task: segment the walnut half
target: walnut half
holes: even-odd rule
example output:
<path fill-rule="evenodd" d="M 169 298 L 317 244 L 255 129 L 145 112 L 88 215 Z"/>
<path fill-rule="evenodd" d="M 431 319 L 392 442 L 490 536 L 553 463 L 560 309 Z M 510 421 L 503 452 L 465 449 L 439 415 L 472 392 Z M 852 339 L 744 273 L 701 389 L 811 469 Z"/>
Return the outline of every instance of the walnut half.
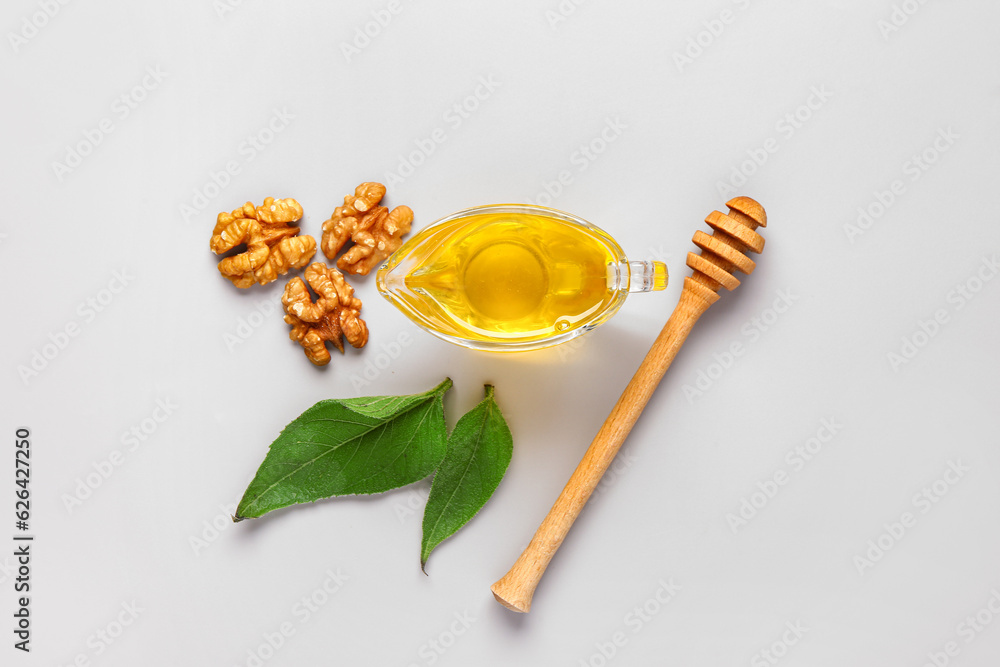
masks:
<path fill-rule="evenodd" d="M 221 254 L 242 244 L 246 244 L 246 252 L 224 258 L 217 264 L 221 274 L 240 288 L 247 288 L 254 284 L 268 284 L 291 269 L 304 267 L 315 253 L 316 247 L 315 239 L 308 235 L 298 236 L 299 228 L 289 225 L 300 219 L 303 213 L 301 205 L 294 199 L 276 199 L 269 197 L 257 208 L 250 201 L 230 213 L 223 212 L 218 215 L 210 246 L 214 253 Z"/>
<path fill-rule="evenodd" d="M 317 366 L 329 364 L 330 354 L 325 343 L 330 341 L 340 352 L 344 352 L 343 337 L 355 348 L 363 347 L 368 341 L 368 325 L 360 318 L 361 300 L 353 296 L 355 292 L 337 269 L 327 267 L 321 262 L 314 262 L 304 271 L 304 280 L 298 277 L 292 278 L 286 285 L 282 301 L 286 313 L 285 321 L 293 326 L 289 336 L 302 346 L 308 359 Z M 305 283 L 316 293 L 318 299 L 313 303 Z"/>
<path fill-rule="evenodd" d="M 355 244 L 336 262 L 341 271 L 357 275 L 366 275 L 396 250 L 402 243 L 401 237 L 409 232 L 413 218 L 413 211 L 407 206 L 398 206 L 390 212 L 386 207 L 378 205 L 385 193 L 385 185 L 373 182 L 366 182 L 357 187 L 354 194 L 344 197 L 344 205 L 336 208 L 330 219 L 323 223 L 322 250 L 329 259 L 333 260 L 349 240 Z"/>

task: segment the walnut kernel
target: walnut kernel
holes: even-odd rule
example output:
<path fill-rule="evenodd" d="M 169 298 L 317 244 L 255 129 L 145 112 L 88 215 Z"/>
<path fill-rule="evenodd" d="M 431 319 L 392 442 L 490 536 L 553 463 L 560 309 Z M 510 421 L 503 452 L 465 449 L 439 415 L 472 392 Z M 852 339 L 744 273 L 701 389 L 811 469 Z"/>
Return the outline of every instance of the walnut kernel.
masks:
<path fill-rule="evenodd" d="M 368 341 L 368 325 L 360 318 L 361 301 L 354 296 L 354 291 L 337 269 L 328 267 L 321 262 L 314 262 L 304 272 L 305 281 L 298 277 L 292 278 L 286 285 L 282 301 L 286 313 L 285 321 L 293 326 L 289 337 L 301 345 L 310 361 L 319 367 L 330 363 L 330 354 L 325 344 L 330 341 L 340 352 L 344 352 L 343 337 L 355 348 L 363 347 Z M 306 283 L 317 295 L 317 300 L 312 302 Z"/>

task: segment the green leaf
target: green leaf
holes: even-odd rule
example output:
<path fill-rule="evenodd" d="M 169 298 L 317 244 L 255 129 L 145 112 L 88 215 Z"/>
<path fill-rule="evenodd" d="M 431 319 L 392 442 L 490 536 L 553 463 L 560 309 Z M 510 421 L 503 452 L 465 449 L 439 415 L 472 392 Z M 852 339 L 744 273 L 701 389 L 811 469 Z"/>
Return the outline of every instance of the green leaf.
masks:
<path fill-rule="evenodd" d="M 442 542 L 466 524 L 487 502 L 500 483 L 511 460 L 513 443 L 510 431 L 494 398 L 494 387 L 485 385 L 485 399 L 459 420 L 448 440 L 446 453 L 433 480 L 424 513 L 421 564 L 423 570 L 431 552 Z"/>
<path fill-rule="evenodd" d="M 378 493 L 410 484 L 428 476 L 437 468 L 446 452 L 446 427 L 443 412 L 443 396 L 453 385 L 449 378 L 426 393 L 394 397 L 390 396 L 321 401 L 310 408 L 286 427 L 274 442 L 239 504 L 235 519 L 254 518 L 274 510 L 299 503 L 311 502 L 331 496 Z"/>

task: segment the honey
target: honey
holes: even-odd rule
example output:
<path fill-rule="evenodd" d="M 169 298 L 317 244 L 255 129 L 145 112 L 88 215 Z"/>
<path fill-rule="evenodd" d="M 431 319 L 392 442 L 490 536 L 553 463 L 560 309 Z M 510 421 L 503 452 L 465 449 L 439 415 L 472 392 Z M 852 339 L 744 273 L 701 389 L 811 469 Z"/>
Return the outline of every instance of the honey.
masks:
<path fill-rule="evenodd" d="M 589 330 L 615 313 L 630 289 L 631 268 L 617 243 L 601 230 L 568 214 L 540 207 L 518 206 L 490 206 L 461 212 L 434 224 L 404 244 L 379 271 L 377 279 L 380 292 L 419 325 L 448 340 L 480 349 L 530 349 L 556 343 Z M 637 263 L 648 269 L 651 289 L 664 289 L 667 273 L 662 263 Z"/>

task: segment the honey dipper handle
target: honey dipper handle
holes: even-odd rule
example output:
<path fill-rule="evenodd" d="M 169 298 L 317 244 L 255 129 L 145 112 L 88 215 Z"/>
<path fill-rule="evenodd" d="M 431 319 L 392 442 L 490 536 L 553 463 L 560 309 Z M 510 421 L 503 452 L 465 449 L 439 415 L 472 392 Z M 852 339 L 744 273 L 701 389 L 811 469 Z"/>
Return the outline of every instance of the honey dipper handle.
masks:
<path fill-rule="evenodd" d="M 719 296 L 713 292 L 703 289 L 690 278 L 686 278 L 679 303 L 589 447 L 584 456 L 527 547 L 508 572 L 490 588 L 499 603 L 515 611 L 528 613 L 535 589 L 549 563 L 620 448 L 697 320 Z"/>

